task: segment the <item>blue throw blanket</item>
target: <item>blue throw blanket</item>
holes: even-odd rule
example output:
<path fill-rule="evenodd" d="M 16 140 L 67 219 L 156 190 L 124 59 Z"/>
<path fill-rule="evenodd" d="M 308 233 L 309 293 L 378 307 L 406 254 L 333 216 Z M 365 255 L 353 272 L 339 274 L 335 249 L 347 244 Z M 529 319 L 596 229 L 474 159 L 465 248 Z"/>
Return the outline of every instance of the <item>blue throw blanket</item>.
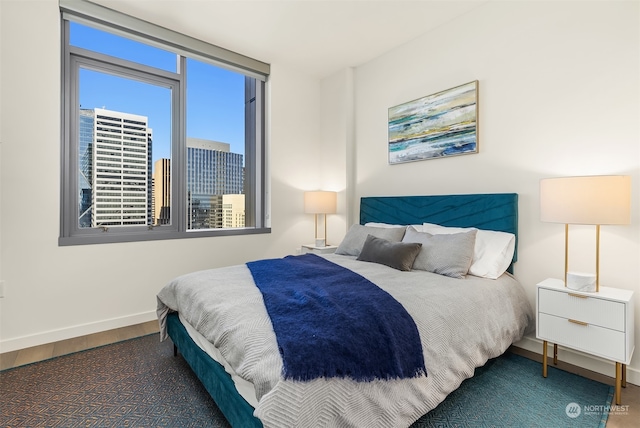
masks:
<path fill-rule="evenodd" d="M 306 381 L 321 377 L 348 377 L 358 381 L 370 381 L 376 379 L 410 378 L 426 374 L 420 337 L 414 321 L 401 304 L 386 292 L 365 278 L 354 272 L 313 254 L 306 254 L 301 256 L 289 256 L 282 259 L 263 260 L 247 263 L 256 284 L 262 293 L 267 311 L 271 319 L 283 361 L 283 376 L 287 379 Z"/>

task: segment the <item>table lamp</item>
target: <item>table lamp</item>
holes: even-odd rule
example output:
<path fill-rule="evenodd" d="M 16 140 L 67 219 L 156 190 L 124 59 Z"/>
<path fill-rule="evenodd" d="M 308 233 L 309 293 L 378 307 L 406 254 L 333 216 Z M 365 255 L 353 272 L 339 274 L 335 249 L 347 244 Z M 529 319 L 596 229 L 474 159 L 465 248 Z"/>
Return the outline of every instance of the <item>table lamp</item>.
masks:
<path fill-rule="evenodd" d="M 565 223 L 565 286 L 583 291 L 598 292 L 600 271 L 599 267 L 600 225 L 621 225 L 630 223 L 630 210 L 631 176 L 583 176 L 581 177 L 564 177 L 543 179 L 540 183 L 540 219 L 544 222 Z M 588 275 L 568 272 L 568 242 L 569 224 L 590 225 L 596 225 L 596 265 L 595 282 L 589 280 Z"/>
<path fill-rule="evenodd" d="M 328 214 L 332 214 L 336 212 L 337 200 L 337 193 L 332 191 L 308 191 L 304 193 L 304 209 L 305 213 L 315 214 L 315 246 L 320 247 L 326 246 L 327 228 L 326 218 Z M 324 237 L 320 238 L 318 234 L 318 215 L 324 215 Z"/>

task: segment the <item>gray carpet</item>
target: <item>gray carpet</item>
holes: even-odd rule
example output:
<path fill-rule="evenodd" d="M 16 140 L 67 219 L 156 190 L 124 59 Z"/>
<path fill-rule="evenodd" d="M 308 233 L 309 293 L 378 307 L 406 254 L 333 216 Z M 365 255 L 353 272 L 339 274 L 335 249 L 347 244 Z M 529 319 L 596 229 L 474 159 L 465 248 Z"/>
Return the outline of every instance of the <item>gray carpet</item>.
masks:
<path fill-rule="evenodd" d="M 151 335 L 0 372 L 0 427 L 230 427 L 223 416 L 181 356 L 174 357 L 172 343 L 168 341 L 160 343 L 157 334 Z M 611 404 L 613 388 L 551 367 L 547 379 L 541 377 L 541 364 L 516 355 L 507 353 L 476 370 L 475 376 L 465 382 L 434 410 L 417 421 L 411 428 L 443 427 L 603 427 L 606 422 L 607 406 Z"/>
<path fill-rule="evenodd" d="M 160 343 L 158 334 L 146 336 L 0 372 L 0 427 L 230 427 L 224 417 L 184 360 L 173 356 L 173 344 L 169 341 Z"/>

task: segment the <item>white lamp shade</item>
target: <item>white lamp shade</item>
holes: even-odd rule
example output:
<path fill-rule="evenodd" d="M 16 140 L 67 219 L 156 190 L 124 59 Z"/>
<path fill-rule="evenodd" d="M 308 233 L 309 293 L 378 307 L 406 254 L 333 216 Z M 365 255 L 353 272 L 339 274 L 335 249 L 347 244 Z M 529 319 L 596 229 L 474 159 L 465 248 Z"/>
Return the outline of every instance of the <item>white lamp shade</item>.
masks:
<path fill-rule="evenodd" d="M 540 221 L 570 224 L 603 225 L 629 224 L 631 213 L 630 207 L 631 181 L 631 176 L 585 176 L 581 177 L 567 177 L 543 179 L 540 183 Z"/>
<path fill-rule="evenodd" d="M 309 191 L 304 193 L 304 212 L 312 214 L 331 214 L 336 213 L 337 199 L 337 193 L 330 191 Z"/>

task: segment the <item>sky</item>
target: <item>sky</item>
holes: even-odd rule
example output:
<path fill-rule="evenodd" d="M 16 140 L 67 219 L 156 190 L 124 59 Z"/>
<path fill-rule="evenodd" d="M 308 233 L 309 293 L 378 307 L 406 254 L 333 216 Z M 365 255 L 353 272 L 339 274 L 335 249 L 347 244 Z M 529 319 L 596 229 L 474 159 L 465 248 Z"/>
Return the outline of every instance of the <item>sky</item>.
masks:
<path fill-rule="evenodd" d="M 192 137 L 223 142 L 231 145 L 231 152 L 244 154 L 244 76 L 200 61 L 187 59 L 187 137 Z M 148 126 L 153 130 L 153 162 L 159 158 L 170 158 L 171 114 L 170 89 L 92 70 L 80 69 L 80 108 L 103 108 L 148 117 Z M 76 23 L 71 21 L 70 40 L 72 45 L 172 72 L 176 71 L 176 54 Z"/>

